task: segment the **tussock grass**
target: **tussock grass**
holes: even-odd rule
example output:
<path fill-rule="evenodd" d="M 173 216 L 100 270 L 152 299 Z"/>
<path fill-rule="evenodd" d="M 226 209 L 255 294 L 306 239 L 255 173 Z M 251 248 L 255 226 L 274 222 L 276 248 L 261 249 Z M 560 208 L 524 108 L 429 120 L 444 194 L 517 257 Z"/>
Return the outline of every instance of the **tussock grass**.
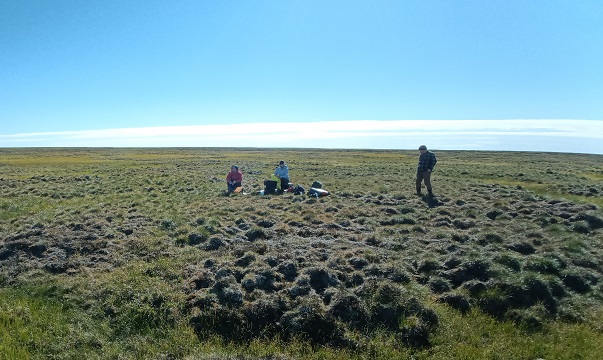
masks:
<path fill-rule="evenodd" d="M 0 353 L 7 358 L 49 358 L 327 359 L 464 358 L 598 358 L 601 339 L 601 306 L 603 298 L 603 224 L 600 156 L 561 154 L 438 152 L 439 163 L 432 179 L 437 198 L 414 197 L 415 152 L 373 151 L 226 149 L 0 149 L 0 205 L 0 327 Z M 308 187 L 319 180 L 332 195 L 316 199 L 301 195 L 259 196 L 259 191 L 280 159 L 288 161 L 293 183 Z M 224 176 L 233 163 L 244 172 L 245 194 L 224 195 Z"/>

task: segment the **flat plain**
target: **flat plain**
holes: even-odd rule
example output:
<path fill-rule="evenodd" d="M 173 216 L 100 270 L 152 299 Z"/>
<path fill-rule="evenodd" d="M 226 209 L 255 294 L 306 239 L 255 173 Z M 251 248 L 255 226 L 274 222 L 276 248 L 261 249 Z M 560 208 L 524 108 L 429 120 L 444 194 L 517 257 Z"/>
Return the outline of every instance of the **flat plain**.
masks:
<path fill-rule="evenodd" d="M 603 333 L 603 155 L 511 152 L 435 151 L 439 161 L 432 176 L 435 198 L 415 196 L 414 181 L 418 151 L 199 148 L 135 149 L 30 149 L 0 149 L 0 359 L 398 359 L 531 359 L 602 358 Z M 263 195 L 258 194 L 281 158 L 290 165 L 291 182 L 308 190 L 313 181 L 320 181 L 330 195 L 318 198 L 295 194 Z M 231 165 L 238 165 L 244 174 L 244 193 L 225 196 L 225 177 Z"/>

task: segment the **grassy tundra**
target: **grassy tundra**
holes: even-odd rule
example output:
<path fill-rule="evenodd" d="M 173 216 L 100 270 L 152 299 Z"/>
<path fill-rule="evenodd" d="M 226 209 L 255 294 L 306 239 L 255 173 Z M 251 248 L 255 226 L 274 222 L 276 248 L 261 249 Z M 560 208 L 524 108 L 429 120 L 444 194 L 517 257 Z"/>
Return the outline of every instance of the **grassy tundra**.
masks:
<path fill-rule="evenodd" d="M 230 149 L 0 149 L 0 359 L 397 359 L 490 359 L 601 359 L 603 351 L 603 156 L 573 154 L 440 151 L 432 180 L 436 199 L 414 196 L 414 174 L 418 152 Z M 258 192 L 281 158 L 289 163 L 292 182 L 308 188 L 313 181 L 320 181 L 332 195 L 318 199 L 300 195 L 260 196 Z M 225 176 L 233 163 L 241 166 L 246 194 L 225 195 Z"/>

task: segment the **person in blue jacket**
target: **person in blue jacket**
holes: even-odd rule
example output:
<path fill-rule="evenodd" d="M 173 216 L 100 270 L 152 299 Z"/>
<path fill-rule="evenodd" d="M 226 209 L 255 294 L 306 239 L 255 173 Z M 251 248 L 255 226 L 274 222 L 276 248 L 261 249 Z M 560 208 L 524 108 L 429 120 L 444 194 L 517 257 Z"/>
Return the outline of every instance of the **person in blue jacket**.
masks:
<path fill-rule="evenodd" d="M 277 186 L 281 192 L 289 188 L 289 171 L 288 167 L 284 161 L 285 160 L 281 160 L 276 168 L 274 172 L 274 174 L 278 179 L 279 177 L 280 182 Z"/>

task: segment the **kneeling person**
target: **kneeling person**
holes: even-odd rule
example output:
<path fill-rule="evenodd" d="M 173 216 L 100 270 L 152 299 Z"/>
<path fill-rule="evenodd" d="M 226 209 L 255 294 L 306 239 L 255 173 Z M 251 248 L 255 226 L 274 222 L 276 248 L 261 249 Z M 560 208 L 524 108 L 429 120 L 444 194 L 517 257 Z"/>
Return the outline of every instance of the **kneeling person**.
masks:
<path fill-rule="evenodd" d="M 288 167 L 285 163 L 283 159 L 279 162 L 279 166 L 275 168 L 274 174 L 276 177 L 280 179 L 280 181 L 277 186 L 281 192 L 289 188 L 289 172 Z"/>
<path fill-rule="evenodd" d="M 233 165 L 230 172 L 228 173 L 226 178 L 227 182 L 227 186 L 228 190 L 227 191 L 229 194 L 235 191 L 237 188 L 242 186 L 242 183 L 243 175 L 239 170 L 238 166 L 234 165 Z"/>

